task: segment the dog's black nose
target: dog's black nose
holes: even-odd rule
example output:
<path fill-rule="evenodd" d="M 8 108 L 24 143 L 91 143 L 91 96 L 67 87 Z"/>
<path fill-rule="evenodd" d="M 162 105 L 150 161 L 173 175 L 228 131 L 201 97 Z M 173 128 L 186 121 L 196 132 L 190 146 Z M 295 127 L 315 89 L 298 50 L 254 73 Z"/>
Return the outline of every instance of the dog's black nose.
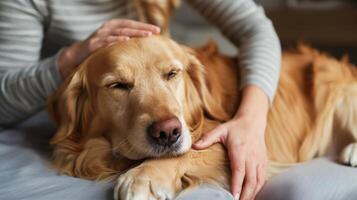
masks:
<path fill-rule="evenodd" d="M 167 145 L 169 146 L 173 144 L 178 140 L 181 135 L 181 124 L 179 120 L 175 117 L 172 118 L 156 122 L 150 125 L 148 129 L 148 133 L 151 138 L 158 144 L 163 146 Z"/>

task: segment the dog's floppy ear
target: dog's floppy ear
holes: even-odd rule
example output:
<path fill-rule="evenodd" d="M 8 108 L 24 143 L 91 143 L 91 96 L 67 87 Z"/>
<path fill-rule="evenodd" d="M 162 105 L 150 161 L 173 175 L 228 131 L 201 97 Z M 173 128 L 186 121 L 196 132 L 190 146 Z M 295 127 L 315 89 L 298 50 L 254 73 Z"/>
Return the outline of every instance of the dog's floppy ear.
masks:
<path fill-rule="evenodd" d="M 81 133 L 87 129 L 89 123 L 92 117 L 93 113 L 88 99 L 88 89 L 86 77 L 84 72 L 83 67 L 79 67 L 79 70 L 73 73 L 71 77 L 65 80 L 65 81 L 54 95 L 49 98 L 48 107 L 49 114 L 51 115 L 55 122 L 57 126 L 57 131 L 51 141 L 52 145 L 60 142 L 71 136 L 72 137 L 79 138 Z"/>
<path fill-rule="evenodd" d="M 186 110 L 185 117 L 189 124 L 194 127 L 198 123 L 202 120 L 203 114 L 208 118 L 217 121 L 225 121 L 229 119 L 229 116 L 220 103 L 214 99 L 209 90 L 205 69 L 204 65 L 197 59 L 195 55 L 193 50 L 183 47 L 187 52 L 188 57 L 189 61 L 189 65 L 186 69 L 188 79 L 185 80 L 185 86 Z"/>

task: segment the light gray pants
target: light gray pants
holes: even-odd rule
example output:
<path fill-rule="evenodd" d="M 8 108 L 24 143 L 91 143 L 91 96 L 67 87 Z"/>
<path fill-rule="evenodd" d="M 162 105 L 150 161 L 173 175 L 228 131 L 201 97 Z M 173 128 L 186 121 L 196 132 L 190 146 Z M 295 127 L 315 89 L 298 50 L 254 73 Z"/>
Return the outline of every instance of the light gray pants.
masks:
<path fill-rule="evenodd" d="M 67 176 L 58 176 L 56 171 L 48 167 L 49 154 L 48 141 L 54 131 L 54 129 L 45 113 L 41 113 L 13 129 L 0 131 L 0 200 L 60 200 L 64 199 L 79 200 L 111 200 L 113 192 L 112 189 L 113 184 L 99 183 L 94 182 Z M 291 168 L 270 180 L 259 194 L 257 200 L 357 200 L 357 169 L 336 164 L 324 158 L 322 158 Z M 176 200 L 232 200 L 230 193 L 222 189 L 208 186 L 203 186 L 191 191 L 187 191 L 179 195 Z"/>
<path fill-rule="evenodd" d="M 289 169 L 283 173 L 273 178 L 268 182 L 266 184 L 258 195 L 257 200 L 357 200 L 357 169 L 340 165 L 333 162 L 325 158 L 320 158 Z M 210 186 L 203 186 L 191 191 L 185 192 L 176 199 L 179 200 L 194 200 L 198 199 L 211 200 L 231 200 L 234 198 L 228 192 L 221 188 Z"/>

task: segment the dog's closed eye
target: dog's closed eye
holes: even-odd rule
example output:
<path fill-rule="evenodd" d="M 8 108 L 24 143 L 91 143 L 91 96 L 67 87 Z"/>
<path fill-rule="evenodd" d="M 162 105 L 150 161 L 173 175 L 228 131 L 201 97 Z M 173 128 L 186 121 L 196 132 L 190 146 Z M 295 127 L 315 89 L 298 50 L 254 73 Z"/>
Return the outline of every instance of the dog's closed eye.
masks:
<path fill-rule="evenodd" d="M 129 83 L 121 82 L 115 82 L 110 84 L 106 87 L 113 89 L 128 90 L 132 89 L 133 88 L 133 84 Z"/>
<path fill-rule="evenodd" d="M 176 77 L 179 72 L 180 71 L 175 69 L 173 70 L 172 70 L 166 74 L 165 75 L 166 80 L 168 80 L 168 81 Z"/>

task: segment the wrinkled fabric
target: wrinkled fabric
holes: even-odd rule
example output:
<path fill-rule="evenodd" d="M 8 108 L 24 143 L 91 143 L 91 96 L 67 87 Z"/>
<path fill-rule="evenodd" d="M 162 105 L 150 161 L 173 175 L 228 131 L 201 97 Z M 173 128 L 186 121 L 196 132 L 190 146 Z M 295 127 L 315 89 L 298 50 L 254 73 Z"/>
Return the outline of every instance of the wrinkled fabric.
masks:
<path fill-rule="evenodd" d="M 112 200 L 114 183 L 110 182 L 98 182 L 86 180 L 58 174 L 55 169 L 51 168 L 50 161 L 51 149 L 48 142 L 55 130 L 44 111 L 13 129 L 4 130 L 0 131 L 0 200 L 61 200 L 65 199 L 76 200 Z M 257 200 L 352 200 L 357 199 L 357 169 L 337 164 L 325 158 L 320 158 L 291 168 L 268 181 L 259 194 Z M 182 193 L 177 198 L 177 200 L 232 200 L 233 198 L 228 191 L 212 186 L 205 185 Z"/>

